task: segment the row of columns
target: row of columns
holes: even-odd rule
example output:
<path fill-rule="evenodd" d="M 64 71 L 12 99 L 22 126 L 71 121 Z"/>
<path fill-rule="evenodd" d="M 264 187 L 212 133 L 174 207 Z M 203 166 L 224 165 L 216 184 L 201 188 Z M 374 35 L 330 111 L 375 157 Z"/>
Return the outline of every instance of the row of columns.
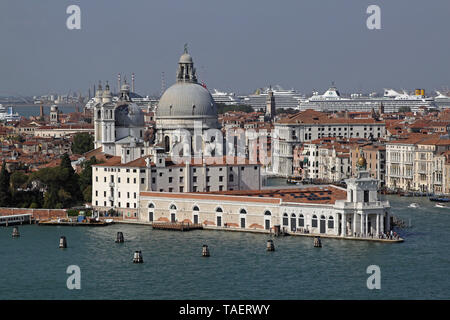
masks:
<path fill-rule="evenodd" d="M 367 236 L 369 232 L 368 231 L 369 214 L 359 214 L 360 218 L 360 225 L 359 232 L 356 232 L 357 228 L 356 227 L 356 219 L 358 215 L 357 213 L 353 213 L 352 224 L 353 224 L 352 229 L 352 237 L 355 232 L 363 236 Z M 375 235 L 385 232 L 385 223 L 387 231 L 390 229 L 389 222 L 389 215 L 386 216 L 386 222 L 384 217 L 385 213 L 377 213 L 376 216 Z M 341 236 L 348 236 L 347 227 L 347 215 L 342 212 L 341 227 Z"/>

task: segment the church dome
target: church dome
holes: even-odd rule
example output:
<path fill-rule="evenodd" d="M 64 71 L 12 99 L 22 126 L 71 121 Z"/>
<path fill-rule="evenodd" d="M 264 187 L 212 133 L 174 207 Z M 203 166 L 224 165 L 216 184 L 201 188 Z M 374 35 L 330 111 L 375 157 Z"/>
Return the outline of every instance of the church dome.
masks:
<path fill-rule="evenodd" d="M 122 104 L 118 106 L 115 110 L 115 127 L 145 127 L 144 114 L 141 108 L 134 103 L 129 103 L 127 104 Z"/>
<path fill-rule="evenodd" d="M 181 82 L 173 85 L 164 92 L 159 102 L 156 115 L 158 117 L 193 117 L 197 118 L 204 117 L 213 117 L 217 118 L 217 109 L 214 101 L 208 90 L 202 86 L 196 83 L 185 83 Z"/>

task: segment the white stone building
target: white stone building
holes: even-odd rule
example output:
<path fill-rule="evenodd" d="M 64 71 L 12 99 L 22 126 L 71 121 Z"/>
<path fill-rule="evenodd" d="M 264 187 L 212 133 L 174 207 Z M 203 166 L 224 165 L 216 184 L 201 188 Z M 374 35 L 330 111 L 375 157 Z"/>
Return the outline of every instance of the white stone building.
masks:
<path fill-rule="evenodd" d="M 277 226 L 283 231 L 289 234 L 325 235 L 334 237 L 378 239 L 378 234 L 391 231 L 391 218 L 389 201 L 380 201 L 377 192 L 377 181 L 369 177 L 367 172 L 363 171 L 358 173 L 358 177 L 347 180 L 347 190 L 334 186 L 315 187 L 300 189 L 219 192 L 211 193 L 175 193 L 141 192 L 139 210 L 136 217 L 125 217 L 141 223 L 168 222 L 201 223 L 206 228 L 225 230 L 264 232 L 270 233 Z"/>

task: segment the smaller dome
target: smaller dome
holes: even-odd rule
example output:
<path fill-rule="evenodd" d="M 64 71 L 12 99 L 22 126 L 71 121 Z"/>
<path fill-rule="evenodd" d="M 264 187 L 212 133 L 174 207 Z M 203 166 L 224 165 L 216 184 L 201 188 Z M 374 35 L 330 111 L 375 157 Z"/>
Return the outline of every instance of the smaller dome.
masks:
<path fill-rule="evenodd" d="M 180 58 L 179 63 L 193 63 L 193 59 L 192 59 L 191 55 L 187 54 L 189 53 L 186 53 L 182 54 Z"/>

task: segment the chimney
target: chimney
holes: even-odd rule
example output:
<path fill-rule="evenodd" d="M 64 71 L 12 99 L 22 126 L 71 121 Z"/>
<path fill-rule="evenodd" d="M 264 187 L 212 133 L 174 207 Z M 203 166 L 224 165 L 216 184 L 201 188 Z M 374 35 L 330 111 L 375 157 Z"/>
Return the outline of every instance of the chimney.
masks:
<path fill-rule="evenodd" d="M 134 94 L 135 90 L 135 75 L 136 74 L 132 73 L 132 85 L 131 92 L 133 92 Z"/>

